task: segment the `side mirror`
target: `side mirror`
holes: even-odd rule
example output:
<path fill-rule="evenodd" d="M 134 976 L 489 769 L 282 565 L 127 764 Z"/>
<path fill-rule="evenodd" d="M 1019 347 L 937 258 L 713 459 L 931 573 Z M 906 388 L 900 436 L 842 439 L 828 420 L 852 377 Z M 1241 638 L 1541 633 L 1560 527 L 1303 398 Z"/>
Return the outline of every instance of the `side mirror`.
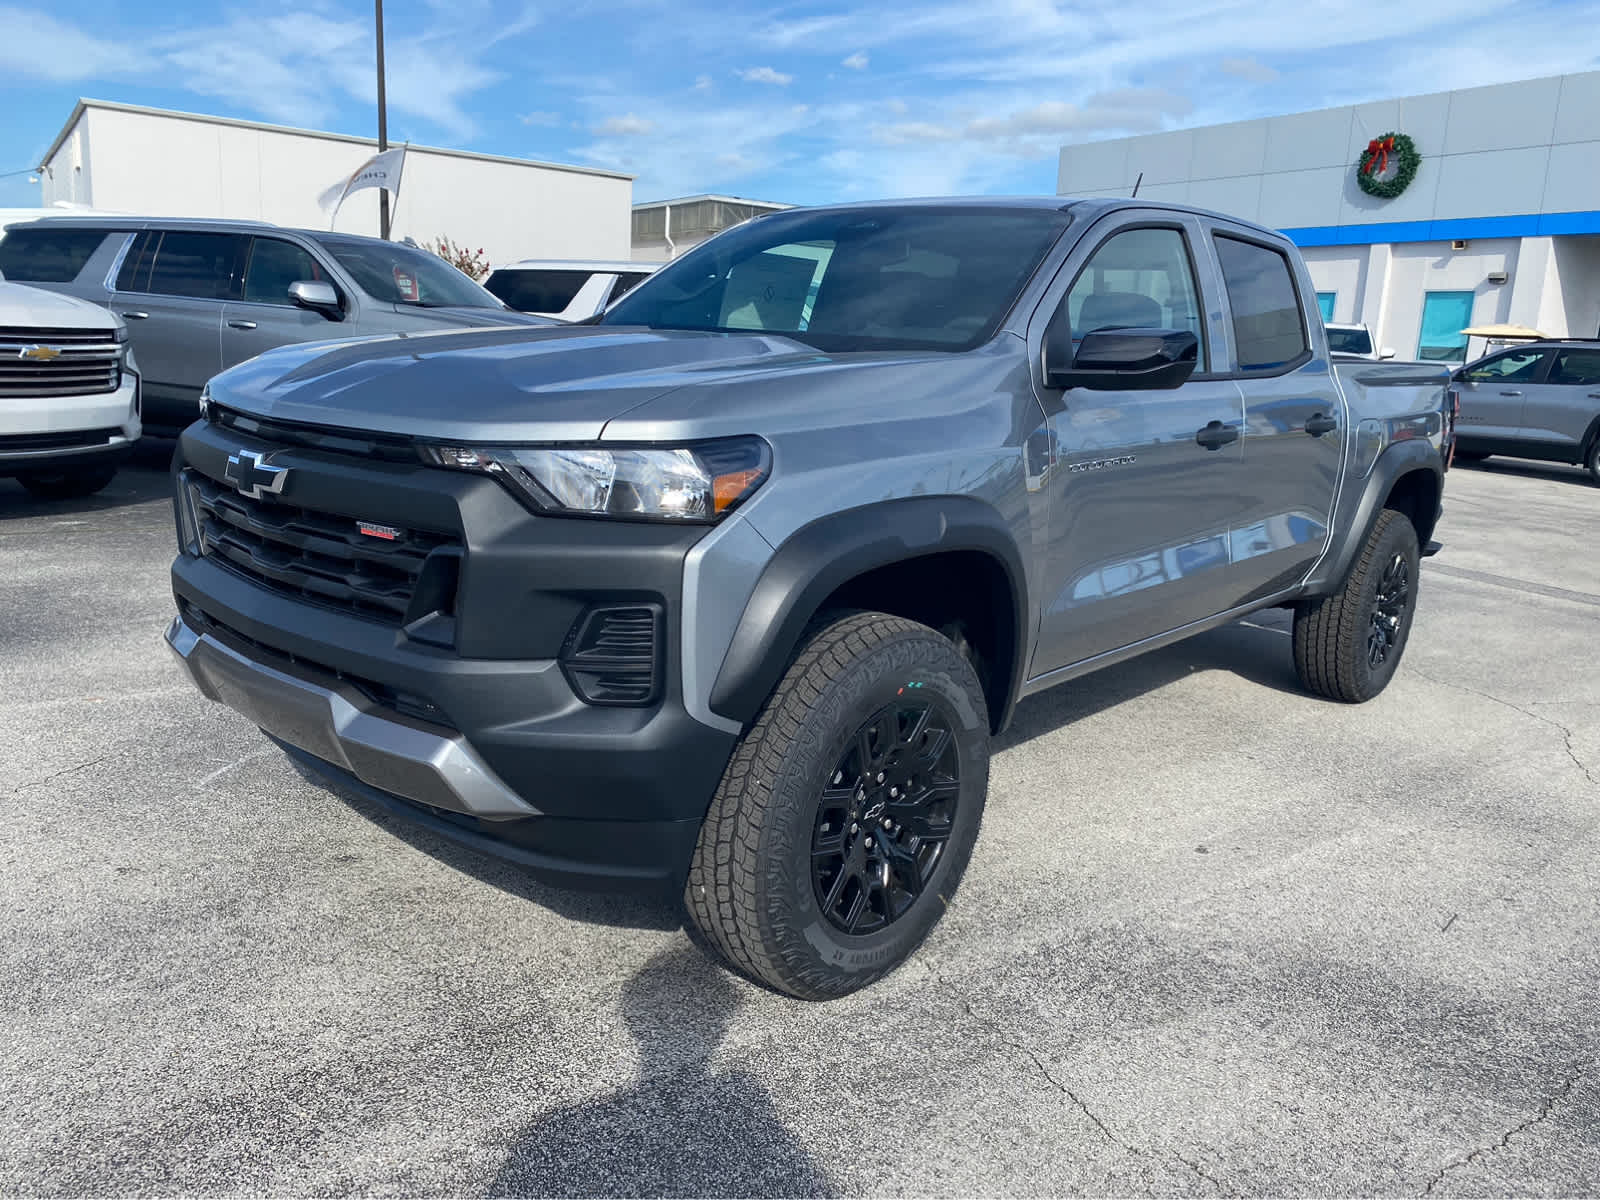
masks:
<path fill-rule="evenodd" d="M 1069 362 L 1062 362 L 1060 345 L 1052 346 L 1047 335 L 1046 350 L 1046 384 L 1053 388 L 1084 388 L 1092 390 L 1165 390 L 1180 387 L 1197 369 L 1199 342 L 1194 332 L 1148 328 L 1096 329 L 1085 334 Z"/>
<path fill-rule="evenodd" d="M 331 284 L 323 281 L 310 281 L 300 280 L 289 285 L 288 293 L 295 305 L 319 312 L 330 321 L 342 321 L 344 316 L 336 290 Z"/>
<path fill-rule="evenodd" d="M 1380 360 L 1388 360 L 1396 357 L 1396 352 L 1393 348 L 1387 347 L 1383 347 L 1380 351 L 1378 356 Z"/>

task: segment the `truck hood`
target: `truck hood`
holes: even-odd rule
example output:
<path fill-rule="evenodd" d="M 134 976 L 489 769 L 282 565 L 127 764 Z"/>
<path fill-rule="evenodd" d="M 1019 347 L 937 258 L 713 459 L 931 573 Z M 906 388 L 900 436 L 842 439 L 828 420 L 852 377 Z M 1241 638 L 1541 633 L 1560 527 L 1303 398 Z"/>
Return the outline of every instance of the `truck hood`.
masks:
<path fill-rule="evenodd" d="M 829 361 L 829 356 L 789 339 L 764 333 L 727 334 L 580 326 L 426 332 L 285 347 L 267 352 L 212 379 L 212 399 L 228 407 L 281 421 L 463 441 L 586 441 L 598 439 L 606 423 L 671 391 L 744 375 Z"/>
<path fill-rule="evenodd" d="M 50 328 L 113 331 L 122 325 L 121 319 L 101 306 L 63 294 L 0 280 L 0 327 Z"/>

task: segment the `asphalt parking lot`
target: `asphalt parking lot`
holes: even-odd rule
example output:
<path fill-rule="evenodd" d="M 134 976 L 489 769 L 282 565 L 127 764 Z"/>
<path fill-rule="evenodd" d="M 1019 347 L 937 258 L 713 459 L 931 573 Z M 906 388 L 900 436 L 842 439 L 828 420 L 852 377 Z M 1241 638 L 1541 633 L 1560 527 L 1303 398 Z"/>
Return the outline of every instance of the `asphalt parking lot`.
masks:
<path fill-rule="evenodd" d="M 1576 1195 L 1600 1192 L 1600 959 L 1600 493 L 1577 470 L 1495 462 L 1450 473 L 1440 555 L 1426 562 L 1416 627 L 1396 683 L 1372 705 L 1341 708 L 1298 692 L 1282 613 L 1268 613 L 1025 702 L 995 761 L 986 825 L 961 894 L 918 958 L 875 988 L 839 1003 L 804 1006 L 737 981 L 700 958 L 668 905 L 561 894 L 312 788 L 240 717 L 200 699 L 163 647 L 173 533 L 158 462 L 124 472 L 100 498 L 47 505 L 0 480 L 0 787 L 6 798 L 0 872 L 0 1193 L 1187 1194 Z"/>

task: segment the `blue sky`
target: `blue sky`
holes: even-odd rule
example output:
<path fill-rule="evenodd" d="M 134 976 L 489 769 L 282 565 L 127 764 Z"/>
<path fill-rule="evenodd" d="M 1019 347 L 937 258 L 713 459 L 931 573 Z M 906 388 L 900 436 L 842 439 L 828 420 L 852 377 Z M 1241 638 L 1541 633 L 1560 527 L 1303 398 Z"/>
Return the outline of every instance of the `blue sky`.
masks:
<path fill-rule="evenodd" d="M 386 7 L 390 138 L 610 168 L 636 173 L 635 200 L 711 191 L 804 204 L 853 197 L 1054 191 L 1056 150 L 1064 143 L 1600 67 L 1600 0 L 1506 4 L 1501 0 L 1278 0 L 1144 0 L 1137 4 L 996 0 L 885 0 L 865 5 L 545 0 L 390 0 Z M 244 7 L 175 0 L 159 5 L 73 0 L 25 8 L 0 2 L 0 173 L 35 166 L 79 95 L 373 136 L 375 121 L 371 3 L 307 0 Z M 0 178 L 0 207 L 37 202 L 26 174 Z"/>

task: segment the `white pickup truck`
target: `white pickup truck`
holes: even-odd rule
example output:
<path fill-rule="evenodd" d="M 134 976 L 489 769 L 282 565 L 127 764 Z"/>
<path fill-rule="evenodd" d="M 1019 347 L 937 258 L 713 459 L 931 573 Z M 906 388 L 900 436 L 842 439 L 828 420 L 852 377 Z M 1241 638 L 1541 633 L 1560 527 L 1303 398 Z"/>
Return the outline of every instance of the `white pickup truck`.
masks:
<path fill-rule="evenodd" d="M 109 485 L 119 464 L 140 436 L 140 381 L 122 317 L 88 301 L 0 280 L 0 477 L 14 477 L 30 492 L 45 499 L 87 496 Z"/>

